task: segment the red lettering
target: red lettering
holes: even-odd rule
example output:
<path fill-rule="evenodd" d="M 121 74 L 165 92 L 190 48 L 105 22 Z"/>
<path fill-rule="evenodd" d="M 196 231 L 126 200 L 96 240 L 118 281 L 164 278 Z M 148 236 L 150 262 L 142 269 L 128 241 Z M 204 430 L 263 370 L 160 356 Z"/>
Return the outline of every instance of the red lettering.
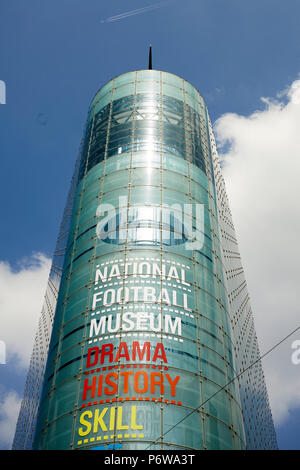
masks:
<path fill-rule="evenodd" d="M 97 376 L 94 376 L 92 380 L 92 385 L 88 385 L 88 383 L 89 379 L 87 377 L 84 381 L 83 395 L 82 398 L 83 401 L 86 400 L 88 390 L 91 390 L 91 397 L 92 399 L 95 395 L 96 386 L 97 380 Z"/>
<path fill-rule="evenodd" d="M 142 352 L 140 348 L 139 342 L 135 341 L 133 342 L 132 359 L 134 362 L 136 359 L 136 353 L 138 354 L 139 360 L 141 360 L 142 361 L 145 354 L 146 351 L 146 360 L 149 361 L 150 359 L 150 342 L 145 342 L 143 347 Z"/>
<path fill-rule="evenodd" d="M 102 394 L 103 377 L 103 376 L 104 375 L 99 375 L 98 386 L 98 396 L 101 396 Z"/>
<path fill-rule="evenodd" d="M 116 362 L 120 359 L 118 358 L 124 357 L 128 362 L 130 359 L 127 344 L 126 342 L 121 342 L 119 347 L 115 358 L 115 362 Z M 122 353 L 122 350 L 124 350 L 124 353 Z"/>
<path fill-rule="evenodd" d="M 110 380 L 112 376 L 117 382 L 118 378 L 118 374 L 114 372 L 112 372 L 108 374 L 105 379 L 105 383 L 111 387 L 113 387 L 112 388 L 111 392 L 108 387 L 105 387 L 104 389 L 104 393 L 108 395 L 112 395 L 116 393 L 118 388 L 118 384 L 115 382 L 111 380 Z"/>
<path fill-rule="evenodd" d="M 157 384 L 160 388 L 160 394 L 164 394 L 164 389 L 163 380 L 164 378 L 162 374 L 160 373 L 151 373 L 151 387 L 150 389 L 153 394 L 155 393 L 155 387 Z M 157 376 L 158 380 L 154 380 Z"/>
<path fill-rule="evenodd" d="M 180 376 L 176 376 L 173 382 L 169 374 L 166 374 L 166 377 L 170 384 L 171 388 L 171 396 L 175 396 L 176 395 L 175 392 L 175 388 L 180 378 Z"/>
<path fill-rule="evenodd" d="M 103 364 L 105 359 L 105 356 L 109 356 L 109 362 L 113 362 L 113 344 L 111 343 L 106 344 L 102 345 L 101 352 L 101 356 L 100 363 Z M 108 351 L 106 351 L 106 348 L 108 348 Z"/>
<path fill-rule="evenodd" d="M 163 374 L 160 372 L 151 372 L 139 371 L 135 372 L 129 371 L 123 371 L 121 372 L 109 372 L 106 376 L 101 373 L 98 377 L 95 373 L 89 384 L 89 380 L 87 377 L 84 381 L 82 400 L 93 399 L 98 393 L 98 397 L 102 396 L 102 394 L 110 396 L 114 395 L 118 392 L 121 394 L 132 394 L 133 390 L 138 394 L 142 394 L 147 393 L 165 395 L 166 386 L 170 385 L 170 391 L 168 390 L 172 397 L 176 397 L 176 386 L 180 379 L 180 376 L 176 376 L 173 380 L 169 374 Z M 166 377 L 167 383 L 165 380 Z"/>
<path fill-rule="evenodd" d="M 148 389 L 148 375 L 146 372 L 140 371 L 136 373 L 134 377 L 134 389 L 136 392 L 137 393 L 145 393 Z M 143 388 L 140 389 L 139 386 L 139 377 L 142 376 L 143 376 L 143 380 L 144 384 Z"/>
<path fill-rule="evenodd" d="M 95 367 L 97 363 L 103 364 L 107 360 L 108 363 L 117 362 L 123 357 L 126 361 L 130 361 L 130 357 L 127 342 L 121 342 L 117 351 L 115 358 L 113 353 L 114 351 L 114 347 L 112 343 L 103 344 L 100 351 L 100 347 L 92 347 L 88 349 L 86 367 L 88 368 Z M 145 342 L 141 348 L 139 341 L 133 341 L 132 346 L 132 361 L 150 361 L 154 362 L 161 360 L 165 363 L 167 363 L 166 353 L 164 347 L 162 343 L 158 343 L 156 344 L 152 360 L 150 356 L 151 354 L 151 342 Z M 98 360 L 100 355 L 100 361 Z"/>
<path fill-rule="evenodd" d="M 167 360 L 163 344 L 161 343 L 157 343 L 153 357 L 152 362 L 154 362 L 159 358 L 161 358 L 166 364 L 167 362 Z M 159 354 L 159 352 L 161 349 L 161 354 Z"/>
<path fill-rule="evenodd" d="M 88 349 L 87 357 L 87 361 L 86 366 L 87 368 L 95 366 L 97 364 L 99 356 L 99 348 L 97 347 L 93 347 Z M 95 355 L 93 359 L 93 362 L 91 362 L 91 360 L 93 352 L 95 353 Z"/>
<path fill-rule="evenodd" d="M 130 372 L 126 371 L 124 372 L 120 372 L 120 376 L 124 376 L 124 393 L 128 393 L 128 381 L 129 375 L 133 375 L 133 372 Z"/>

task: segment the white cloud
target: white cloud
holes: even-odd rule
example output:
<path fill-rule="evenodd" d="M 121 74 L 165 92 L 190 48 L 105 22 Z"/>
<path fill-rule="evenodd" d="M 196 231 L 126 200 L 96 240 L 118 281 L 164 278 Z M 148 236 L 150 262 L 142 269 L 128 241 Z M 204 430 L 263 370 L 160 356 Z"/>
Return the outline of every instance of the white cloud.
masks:
<path fill-rule="evenodd" d="M 21 403 L 21 398 L 17 395 L 15 391 L 9 391 L 5 396 L 0 399 L 0 448 L 5 449 L 11 448 L 11 444 L 14 436 L 16 423 L 18 416 Z"/>
<path fill-rule="evenodd" d="M 7 262 L 0 261 L 0 340 L 4 341 L 6 345 L 7 362 L 14 354 L 17 361 L 17 365 L 23 367 L 28 367 L 35 334 L 38 325 L 38 321 L 41 311 L 49 273 L 51 260 L 41 253 L 37 253 L 28 258 L 23 259 L 19 264 L 19 270 L 15 272 Z M 0 367 L 9 367 L 9 363 L 8 365 Z"/>
<path fill-rule="evenodd" d="M 299 286 L 300 258 L 299 254 L 300 220 L 300 80 L 296 80 L 285 91 L 278 94 L 276 100 L 262 99 L 265 104 L 265 109 L 246 117 L 235 114 L 225 114 L 214 124 L 219 147 L 230 144 L 229 149 L 219 154 L 224 162 L 223 170 L 249 289 L 261 353 L 266 351 L 284 336 L 300 325 L 299 304 Z M 282 422 L 293 408 L 300 407 L 300 365 L 293 365 L 291 360 L 293 340 L 300 339 L 300 331 L 263 361 L 273 415 L 277 424 Z"/>

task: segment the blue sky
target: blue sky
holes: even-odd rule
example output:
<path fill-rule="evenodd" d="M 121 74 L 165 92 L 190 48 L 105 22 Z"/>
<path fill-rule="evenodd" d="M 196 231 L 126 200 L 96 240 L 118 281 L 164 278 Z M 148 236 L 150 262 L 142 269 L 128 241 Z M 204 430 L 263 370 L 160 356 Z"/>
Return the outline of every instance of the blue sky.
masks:
<path fill-rule="evenodd" d="M 155 9 L 114 21 L 107 19 L 125 12 L 153 5 L 152 0 L 113 0 L 109 2 L 73 0 L 2 0 L 0 8 L 0 79 L 6 83 L 6 105 L 0 105 L 0 136 L 1 170 L 0 201 L 1 206 L 0 261 L 9 263 L 12 274 L 25 269 L 27 261 L 32 267 L 32 253 L 42 253 L 48 257 L 52 255 L 90 100 L 98 89 L 112 77 L 131 70 L 147 68 L 148 45 L 153 44 L 153 68 L 164 70 L 180 75 L 193 84 L 204 95 L 213 123 L 227 113 L 250 117 L 257 110 L 264 111 L 265 106 L 260 97 L 275 97 L 298 78 L 300 71 L 300 37 L 299 28 L 300 4 L 298 0 L 243 0 L 174 0 Z M 280 448 L 300 448 L 298 436 L 300 432 L 300 408 L 297 404 L 276 431 Z M 8 364 L 0 366 L 0 394 L 12 389 L 21 396 L 27 368 L 14 365 L 10 354 Z M 299 376 L 300 366 L 294 370 Z M 262 343 L 261 350 L 267 350 Z"/>

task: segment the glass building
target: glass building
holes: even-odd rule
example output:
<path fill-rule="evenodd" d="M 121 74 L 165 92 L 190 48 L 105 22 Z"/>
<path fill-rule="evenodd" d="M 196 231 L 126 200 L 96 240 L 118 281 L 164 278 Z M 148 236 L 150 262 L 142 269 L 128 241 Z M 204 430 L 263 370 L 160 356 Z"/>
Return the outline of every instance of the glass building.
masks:
<path fill-rule="evenodd" d="M 38 326 L 34 341 L 33 350 L 31 356 L 29 369 L 26 380 L 24 393 L 13 442 L 12 449 L 17 450 L 30 450 L 32 447 L 37 415 L 45 371 L 45 369 L 54 317 L 66 249 L 75 191 L 78 178 L 79 162 L 77 158 L 74 174 L 72 178 L 66 205 L 63 215 L 54 253 L 40 318 L 39 319 Z"/>
<path fill-rule="evenodd" d="M 155 70 L 141 70 L 120 75 L 99 90 L 90 104 L 85 131 L 53 262 L 42 317 L 37 335 L 16 432 L 13 448 L 58 449 L 275 449 L 277 444 L 261 363 L 247 369 L 259 356 L 259 352 L 251 308 L 209 116 L 203 98 L 191 84 L 175 75 Z M 240 379 L 232 380 L 246 368 Z"/>

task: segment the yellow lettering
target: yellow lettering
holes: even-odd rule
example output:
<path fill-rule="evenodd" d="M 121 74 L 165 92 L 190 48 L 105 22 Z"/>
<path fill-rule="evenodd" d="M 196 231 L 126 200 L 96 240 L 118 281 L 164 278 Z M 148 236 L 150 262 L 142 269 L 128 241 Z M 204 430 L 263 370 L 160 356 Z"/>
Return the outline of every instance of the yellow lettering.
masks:
<path fill-rule="evenodd" d="M 110 419 L 109 430 L 114 430 L 115 418 L 115 407 L 112 407 L 110 413 Z"/>
<path fill-rule="evenodd" d="M 103 418 L 106 413 L 108 409 L 109 408 L 104 408 L 99 416 L 99 411 L 101 410 L 97 409 L 95 410 L 95 414 L 94 421 L 93 432 L 96 433 L 98 432 L 98 425 L 100 425 L 102 431 L 107 431 L 107 428 L 103 420 Z"/>
<path fill-rule="evenodd" d="M 122 430 L 129 429 L 129 426 L 127 425 L 122 425 L 122 415 L 123 407 L 118 407 L 117 416 L 117 430 Z"/>
<path fill-rule="evenodd" d="M 93 414 L 91 411 L 84 411 L 86 412 L 82 413 L 79 420 L 80 424 L 84 425 L 86 427 L 85 431 L 82 427 L 79 428 L 78 433 L 81 436 L 85 436 L 90 433 L 91 429 L 91 424 L 90 422 L 85 420 L 85 416 L 89 417 L 87 418 L 92 418 Z"/>
<path fill-rule="evenodd" d="M 136 422 L 136 406 L 132 406 L 131 413 L 131 429 L 143 429 L 143 426 L 141 425 L 137 425 Z"/>

